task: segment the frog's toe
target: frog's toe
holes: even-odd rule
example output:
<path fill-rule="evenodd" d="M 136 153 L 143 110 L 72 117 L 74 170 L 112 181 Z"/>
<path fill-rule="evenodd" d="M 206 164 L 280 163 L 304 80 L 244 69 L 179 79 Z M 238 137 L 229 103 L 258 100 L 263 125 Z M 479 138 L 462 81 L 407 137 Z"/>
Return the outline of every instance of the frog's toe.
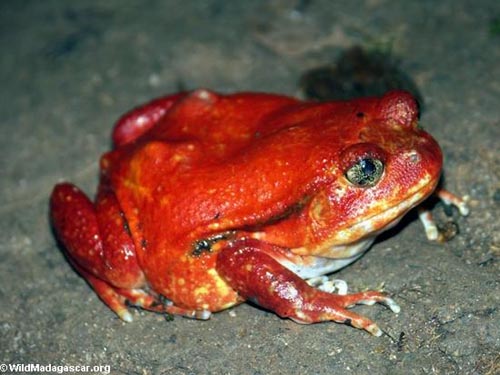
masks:
<path fill-rule="evenodd" d="M 115 312 L 119 317 L 122 320 L 128 323 L 134 322 L 132 316 L 129 311 L 125 308 L 124 309 L 116 310 Z"/>
<path fill-rule="evenodd" d="M 385 297 L 385 298 L 377 300 L 370 299 L 358 301 L 358 304 L 370 305 L 370 306 L 375 304 L 376 303 L 380 303 L 384 305 L 390 309 L 396 314 L 400 312 L 401 310 L 400 306 L 391 298 L 387 297 Z"/>
<path fill-rule="evenodd" d="M 439 230 L 434 220 L 430 211 L 424 208 L 420 207 L 419 206 L 418 211 L 419 218 L 424 228 L 428 241 L 434 241 L 438 240 L 439 236 Z"/>
<path fill-rule="evenodd" d="M 462 216 L 467 216 L 470 211 L 467 203 L 471 197 L 468 196 L 460 197 L 444 189 L 439 189 L 436 194 L 445 204 L 451 206 L 455 206 L 459 211 Z"/>
<path fill-rule="evenodd" d="M 348 290 L 348 285 L 344 280 L 336 279 L 332 280 L 326 276 L 321 276 L 312 278 L 306 280 L 309 285 L 319 290 L 329 293 L 335 293 L 339 295 L 346 295 Z"/>
<path fill-rule="evenodd" d="M 156 298 L 155 298 L 141 289 L 130 289 L 116 288 L 117 292 L 121 295 L 126 298 L 127 302 L 131 305 L 139 307 L 146 308 L 152 304 L 156 303 Z"/>
<path fill-rule="evenodd" d="M 165 312 L 172 315 L 179 315 L 187 318 L 199 320 L 206 320 L 210 319 L 212 313 L 210 311 L 206 310 L 201 310 L 187 309 L 183 308 L 173 305 L 169 306 L 165 306 Z"/>
<path fill-rule="evenodd" d="M 296 322 L 302 324 L 308 324 L 321 321 L 332 321 L 338 323 L 351 325 L 353 327 L 364 330 L 375 336 L 381 336 L 382 332 L 376 323 L 365 317 L 349 310 L 335 306 L 329 306 L 326 313 L 323 305 L 322 311 L 319 315 L 310 311 L 308 312 L 301 310 L 297 310 L 290 318 Z"/>
<path fill-rule="evenodd" d="M 379 303 L 384 305 L 390 309 L 395 313 L 399 313 L 401 309 L 399 305 L 391 298 L 380 292 L 374 291 L 366 291 L 368 292 L 363 292 L 346 295 L 342 296 L 343 306 L 346 307 L 352 307 L 357 304 L 370 305 L 370 306 Z"/>
<path fill-rule="evenodd" d="M 382 331 L 374 322 L 373 324 L 365 328 L 366 331 L 377 337 L 379 337 L 382 335 Z"/>
<path fill-rule="evenodd" d="M 105 281 L 95 276 L 86 270 L 73 260 L 70 257 L 70 261 L 77 271 L 81 274 L 94 290 L 99 297 L 111 310 L 117 314 L 120 319 L 126 322 L 132 322 L 133 320 L 132 316 L 128 310 L 126 304 L 128 297 L 120 292 L 124 289 L 116 288 Z"/>

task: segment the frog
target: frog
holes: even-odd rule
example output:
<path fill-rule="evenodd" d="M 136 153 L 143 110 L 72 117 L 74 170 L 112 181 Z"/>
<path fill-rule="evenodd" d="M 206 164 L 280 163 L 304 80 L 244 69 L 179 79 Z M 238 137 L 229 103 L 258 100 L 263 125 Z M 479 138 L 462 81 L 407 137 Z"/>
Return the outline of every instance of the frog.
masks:
<path fill-rule="evenodd" d="M 284 95 L 254 92 L 219 93 L 204 88 L 163 96 L 134 108 L 119 119 L 112 132 L 113 147 L 100 158 L 99 182 L 94 201 L 72 183 L 60 182 L 53 189 L 50 200 L 51 223 L 69 262 L 108 307 L 127 323 L 133 320 L 130 306 L 171 316 L 176 315 L 202 320 L 246 301 L 302 324 L 325 322 L 345 323 L 380 337 L 383 332 L 375 322 L 351 309 L 354 305 L 379 303 L 399 314 L 400 308 L 393 298 L 378 289 L 348 293 L 345 285 L 329 278 L 332 273 L 354 262 L 366 252 L 379 234 L 395 226 L 406 213 L 434 194 L 468 214 L 465 201 L 438 186 L 442 172 L 443 154 L 437 141 L 419 125 L 418 103 L 410 93 L 397 89 L 381 96 L 339 101 L 315 102 Z M 430 239 L 437 239 L 437 229 L 428 210 L 421 210 L 420 215 Z"/>

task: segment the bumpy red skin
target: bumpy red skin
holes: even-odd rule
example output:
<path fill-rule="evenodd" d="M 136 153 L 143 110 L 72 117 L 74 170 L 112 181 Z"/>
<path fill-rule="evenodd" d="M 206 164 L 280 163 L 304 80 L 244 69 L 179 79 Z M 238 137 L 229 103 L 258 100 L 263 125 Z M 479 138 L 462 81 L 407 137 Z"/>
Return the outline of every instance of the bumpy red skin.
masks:
<path fill-rule="evenodd" d="M 223 96 L 203 89 L 190 93 L 181 93 L 158 99 L 126 114 L 116 125 L 113 134 L 114 149 L 102 156 L 100 185 L 94 204 L 73 185 L 66 183 L 55 186 L 51 199 L 51 212 L 54 226 L 71 262 L 105 302 L 124 319 L 128 319 L 124 300 L 148 309 L 195 316 L 199 310 L 218 311 L 249 298 L 281 315 L 303 322 L 334 320 L 369 330 L 373 323 L 344 309 L 360 301 L 384 302 L 384 296 L 376 292 L 339 296 L 315 290 L 277 261 L 283 252 L 310 255 L 322 254 L 326 246 L 346 245 L 371 234 L 358 229 L 342 240 L 332 235 L 348 228 L 361 218 L 369 218 L 385 207 L 394 205 L 405 199 L 405 194 L 426 176 L 430 176 L 423 197 L 432 192 L 439 178 L 442 161 L 439 145 L 426 133 L 417 127 L 417 105 L 409 93 L 396 91 L 379 98 L 369 98 L 343 102 L 313 103 L 282 96 L 256 93 L 242 93 Z M 368 189 L 351 186 L 344 177 L 345 169 L 364 156 L 377 157 L 385 162 L 384 176 L 376 186 Z M 419 164 L 409 168 L 400 151 L 418 149 Z M 174 303 L 170 306 L 162 306 L 157 295 L 163 295 Z M 294 299 L 282 291 L 291 284 L 296 292 Z M 195 247 L 202 239 L 212 239 L 208 247 Z M 380 230 L 386 223 L 374 223 L 372 231 Z"/>

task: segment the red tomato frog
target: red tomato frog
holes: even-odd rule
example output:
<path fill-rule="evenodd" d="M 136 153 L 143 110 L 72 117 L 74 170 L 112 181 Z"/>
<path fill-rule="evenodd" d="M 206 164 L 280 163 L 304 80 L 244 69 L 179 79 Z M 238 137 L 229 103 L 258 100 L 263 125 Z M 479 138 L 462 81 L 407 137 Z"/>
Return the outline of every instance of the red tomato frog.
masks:
<path fill-rule="evenodd" d="M 436 141 L 418 126 L 418 105 L 409 93 L 394 90 L 383 96 L 336 102 L 307 102 L 286 96 L 258 93 L 240 93 L 225 95 L 201 89 L 158 98 L 133 110 L 119 120 L 113 131 L 113 149 L 102 156 L 100 162 L 100 180 L 94 202 L 72 184 L 62 183 L 55 186 L 51 198 L 51 214 L 53 225 L 71 263 L 105 303 L 125 321 L 133 320 L 126 303 L 149 310 L 207 320 L 211 314 L 248 300 L 283 317 L 302 323 L 329 321 L 349 324 L 378 336 L 383 332 L 374 322 L 349 310 L 352 305 L 382 303 L 397 313 L 400 307 L 382 292 L 372 291 L 347 294 L 344 286 L 324 276 L 355 261 L 369 248 L 377 235 L 396 224 L 402 216 L 433 193 L 439 181 L 442 167 L 442 153 Z M 439 191 L 443 199 L 457 205 L 464 214 L 467 210 L 463 201 L 445 191 Z M 426 220 L 428 237 L 437 237 L 432 221 Z"/>

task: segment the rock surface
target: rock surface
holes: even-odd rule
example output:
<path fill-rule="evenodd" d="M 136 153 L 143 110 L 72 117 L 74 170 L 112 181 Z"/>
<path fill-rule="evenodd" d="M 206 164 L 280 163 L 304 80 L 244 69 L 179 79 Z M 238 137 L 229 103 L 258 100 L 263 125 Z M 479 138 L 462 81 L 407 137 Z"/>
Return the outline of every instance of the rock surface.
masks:
<path fill-rule="evenodd" d="M 500 372 L 499 297 L 500 209 L 500 41 L 498 0 L 448 0 L 439 2 L 363 1 L 273 1 L 229 2 L 218 0 L 200 2 L 162 1 L 53 1 L 1 2 L 0 7 L 0 83 L 0 147 L 2 154 L 0 161 L 0 362 L 4 364 L 107 365 L 112 373 L 143 374 L 385 374 L 494 374 Z M 397 316 L 382 307 L 356 307 L 358 311 L 376 320 L 387 333 L 379 339 L 344 325 L 329 323 L 304 326 L 246 304 L 218 314 L 206 322 L 177 318 L 169 322 L 159 315 L 134 310 L 135 322 L 123 324 L 96 296 L 67 263 L 54 238 L 48 219 L 48 197 L 55 182 L 68 179 L 93 194 L 97 180 L 97 159 L 111 145 L 109 136 L 113 123 L 125 110 L 156 96 L 183 88 L 207 87 L 224 92 L 250 90 L 297 94 L 299 78 L 304 71 L 334 61 L 343 50 L 353 45 L 388 49 L 401 60 L 400 68 L 415 80 L 426 103 L 420 123 L 439 140 L 445 155 L 445 186 L 459 195 L 470 195 L 471 216 L 454 218 L 461 232 L 446 244 L 429 243 L 414 214 L 377 242 L 361 260 L 334 275 L 347 281 L 351 291 L 377 287 L 381 282 L 403 308 Z M 444 217 L 441 206 L 435 207 L 435 215 Z"/>

